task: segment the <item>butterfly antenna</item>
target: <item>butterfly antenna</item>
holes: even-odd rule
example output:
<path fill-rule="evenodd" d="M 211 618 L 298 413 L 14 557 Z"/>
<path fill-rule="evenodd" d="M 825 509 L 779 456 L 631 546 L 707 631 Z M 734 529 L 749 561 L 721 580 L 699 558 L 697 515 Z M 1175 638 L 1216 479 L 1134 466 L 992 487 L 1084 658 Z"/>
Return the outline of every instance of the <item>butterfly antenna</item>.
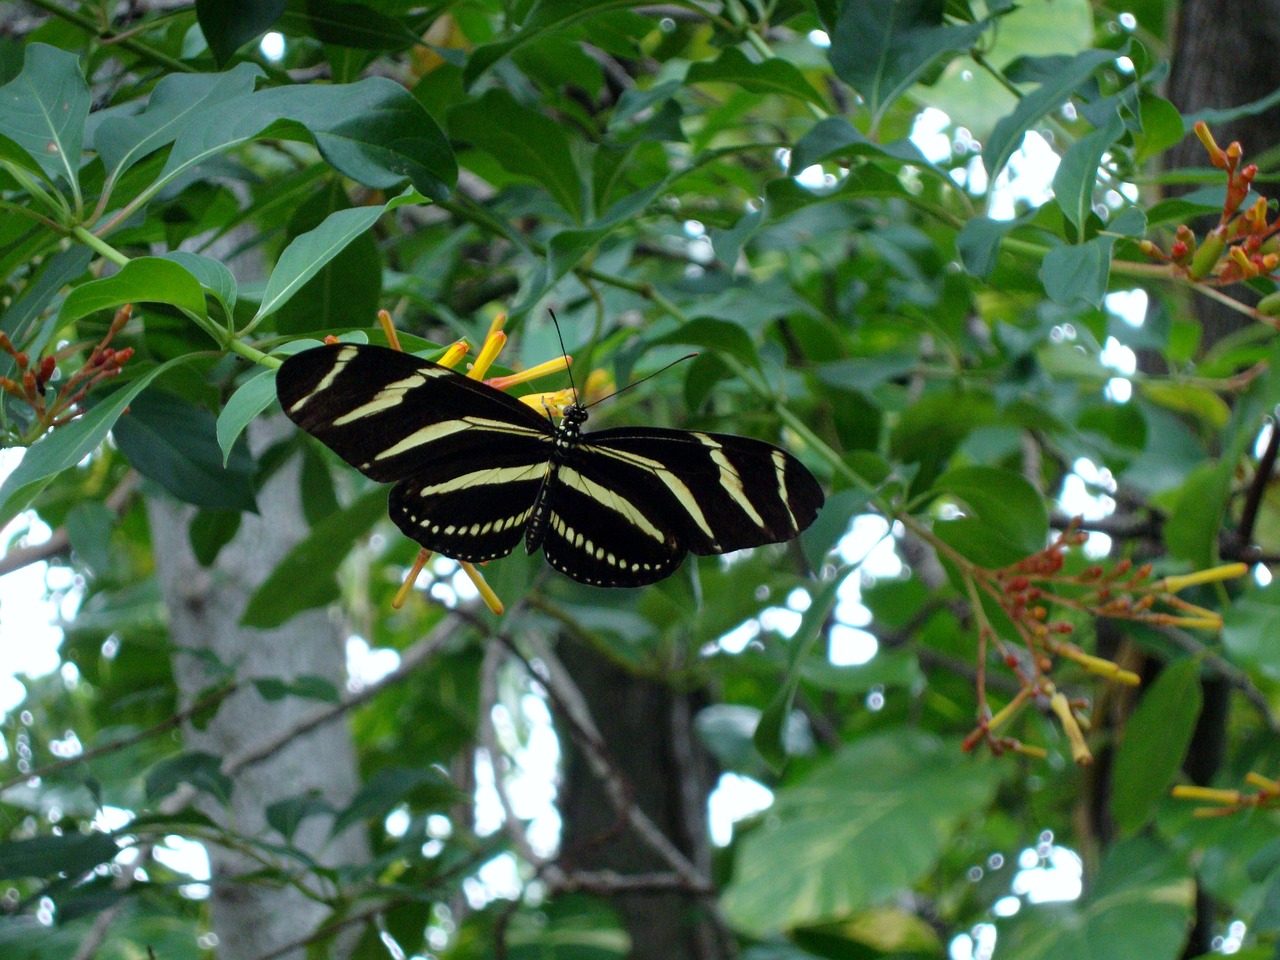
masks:
<path fill-rule="evenodd" d="M 562 351 L 562 355 L 571 361 L 565 346 L 557 318 L 553 310 L 548 307 L 548 311 L 552 319 Z M 566 371 L 569 377 L 575 400 L 579 397 L 572 375 L 572 362 L 566 364 Z"/>
<path fill-rule="evenodd" d="M 658 370 L 615 391 L 595 401 L 589 405 L 593 407 L 606 400 L 610 399 L 659 375 L 679 363 L 695 357 L 699 354 L 694 351 L 668 363 Z"/>

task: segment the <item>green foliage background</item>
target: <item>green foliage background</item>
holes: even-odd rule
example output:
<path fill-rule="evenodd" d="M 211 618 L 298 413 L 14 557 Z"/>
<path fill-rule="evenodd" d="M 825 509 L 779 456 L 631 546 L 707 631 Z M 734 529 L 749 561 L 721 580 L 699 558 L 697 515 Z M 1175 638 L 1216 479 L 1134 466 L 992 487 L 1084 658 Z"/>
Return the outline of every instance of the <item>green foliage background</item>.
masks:
<path fill-rule="evenodd" d="M 8 394 L 0 405 L 5 440 L 30 447 L 0 490 L 0 523 L 30 510 L 66 533 L 83 597 L 60 652 L 82 679 L 37 678 L 3 730 L 0 954 L 35 958 L 72 956 L 98 909 L 126 901 L 103 957 L 197 957 L 208 918 L 161 864 L 133 886 L 114 884 L 106 865 L 119 848 L 171 835 L 228 839 L 205 815 L 160 804 L 182 782 L 219 799 L 230 787 L 220 759 L 147 733 L 172 715 L 176 698 L 143 498 L 173 496 L 200 508 L 191 536 L 201 562 L 212 562 L 282 457 L 301 450 L 309 535 L 250 600 L 244 623 L 265 628 L 337 599 L 373 646 L 403 649 L 454 614 L 419 595 L 398 613 L 388 603 L 416 550 L 384 522 L 385 495 L 300 436 L 255 459 L 241 439 L 247 423 L 271 410 L 278 357 L 329 333 L 380 342 L 374 311 L 390 308 L 413 351 L 483 336 L 495 312 L 509 312 L 506 365 L 526 366 L 559 353 L 545 309 L 553 306 L 580 371 L 602 366 L 623 384 L 694 347 L 700 355 L 592 414 L 606 423 L 656 422 L 757 435 L 789 446 L 821 477 L 829 505 L 798 547 L 757 551 L 728 570 L 712 557 L 643 592 L 601 593 L 554 576 L 518 553 L 487 572 L 515 615 L 502 622 L 470 612 L 450 648 L 352 716 L 366 786 L 333 825 L 368 824 L 377 862 L 332 875 L 337 916 L 383 902 L 382 927 L 412 956 L 466 877 L 508 842 L 459 827 L 431 857 L 381 826 L 388 811 L 408 810 L 417 829 L 459 798 L 439 772 L 475 746 L 481 652 L 494 632 L 563 631 L 634 670 L 707 695 L 699 727 L 722 767 L 766 781 L 777 800 L 718 856 L 711 881 L 744 958 L 942 957 L 953 935 L 995 922 L 1001 958 L 1176 958 L 1185 944 L 1197 882 L 1218 904 L 1217 925 L 1246 920 L 1251 956 L 1271 956 L 1279 928 L 1276 819 L 1267 811 L 1204 822 L 1166 794 L 1198 712 L 1199 674 L 1227 677 L 1239 692 L 1221 783 L 1273 770 L 1280 593 L 1251 585 L 1196 596 L 1227 616 L 1225 632 L 1182 639 L 1120 623 L 1121 643 L 1171 666 L 1145 699 L 1117 753 L 1114 842 L 1082 832 L 1078 806 L 1092 785 L 1049 715 L 1027 711 L 1013 733 L 1050 751 L 1047 761 L 962 755 L 958 743 L 974 722 L 977 644 L 962 591 L 912 573 L 862 587 L 882 652 L 864 667 L 832 667 L 825 648 L 840 583 L 862 574 L 829 553 L 859 514 L 913 515 L 973 562 L 1007 564 L 1045 544 L 1053 499 L 1081 456 L 1115 475 L 1127 517 L 1156 517 L 1156 537 L 1117 544 L 1171 573 L 1211 565 L 1250 475 L 1257 431 L 1280 397 L 1274 332 L 1259 323 L 1202 350 L 1187 285 L 1166 281 L 1135 244 L 1222 204 L 1222 179 L 1209 170 L 1180 171 L 1194 192 L 1162 202 L 1150 187 L 1154 166 L 1191 124 L 1161 97 L 1162 6 L 1129 28 L 1107 4 L 787 1 L 649 7 L 619 2 L 312 3 L 215 5 L 150 15 L 107 44 L 91 11 L 47 5 L 25 37 L 0 41 L 0 266 L 3 332 L 31 356 L 98 340 L 122 303 L 136 314 L 112 345 L 136 351 L 120 378 L 95 390 L 83 417 L 37 438 L 29 408 Z M 626 953 L 607 899 L 561 897 L 506 917 L 513 956 L 606 957 Z M 1083 897 L 994 919 L 1018 855 L 1046 830 L 1087 862 Z M 1052 200 L 995 220 L 975 160 L 993 182 L 1031 131 L 1047 134 L 1060 158 Z M 265 858 L 259 882 L 289 883 L 293 827 L 316 808 L 305 795 L 271 810 L 276 839 L 234 837 Z M 800 589 L 812 605 L 792 639 L 769 631 L 738 656 L 706 649 Z M 502 903 L 467 913 L 435 956 L 486 956 Z M 951 156 L 928 160 L 907 137 L 928 105 L 953 117 Z M 1126 403 L 1108 398 L 1108 340 L 1149 356 Z M 128 744 L 28 781 L 67 729 L 88 748 Z M 263 696 L 334 702 L 341 692 L 305 676 L 291 683 L 249 677 Z M 1105 309 L 1104 294 L 1142 284 L 1152 299 L 1138 329 Z M 139 819 L 110 836 L 86 827 L 102 803 L 133 810 Z M 816 745 L 785 737 L 791 708 L 828 730 Z M 1058 682 L 1075 695 L 1106 697 L 1095 677 L 1065 669 Z M 255 42 L 269 26 L 286 37 L 284 60 L 267 62 Z M 355 955 L 385 956 L 376 926 L 366 925 Z M 137 472 L 142 493 L 108 507 L 108 495 Z"/>

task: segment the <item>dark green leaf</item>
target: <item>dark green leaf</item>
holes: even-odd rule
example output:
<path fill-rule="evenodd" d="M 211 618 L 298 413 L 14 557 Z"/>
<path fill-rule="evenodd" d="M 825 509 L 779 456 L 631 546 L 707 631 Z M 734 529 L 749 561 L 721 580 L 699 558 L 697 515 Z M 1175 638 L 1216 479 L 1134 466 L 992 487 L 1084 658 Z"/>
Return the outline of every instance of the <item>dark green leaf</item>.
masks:
<path fill-rule="evenodd" d="M 477 47 L 468 59 L 463 76 L 463 84 L 468 88 L 485 72 L 498 61 L 523 45 L 547 33 L 563 31 L 582 20 L 610 10 L 633 6 L 632 0 L 535 0 L 517 33 L 509 39 Z"/>
<path fill-rule="evenodd" d="M 75 505 L 67 514 L 65 526 L 72 548 L 79 560 L 97 577 L 107 573 L 110 567 L 110 542 L 115 523 L 114 514 L 100 501 L 85 501 Z"/>
<path fill-rule="evenodd" d="M 234 276 L 224 264 L 210 257 L 183 251 L 172 251 L 164 255 L 164 259 L 173 261 L 181 266 L 197 279 L 204 288 L 219 301 L 226 317 L 233 317 L 238 294 L 237 284 Z"/>
<path fill-rule="evenodd" d="M 776 94 L 798 98 L 825 108 L 825 104 L 820 94 L 813 88 L 794 64 L 778 58 L 772 58 L 757 62 L 751 60 L 737 47 L 728 47 L 716 60 L 693 63 L 686 73 L 686 83 L 719 82 L 733 83 L 756 94 Z"/>
<path fill-rule="evenodd" d="M 51 181 L 62 180 L 71 185 L 77 185 L 85 125 L 91 103 L 90 94 L 77 57 L 73 54 L 42 43 L 31 43 L 25 46 L 22 72 L 0 90 L 0 133 L 23 149 Z"/>
<path fill-rule="evenodd" d="M 331 836 L 336 837 L 353 824 L 371 819 L 381 819 L 403 801 L 410 800 L 417 807 L 444 807 L 459 800 L 459 791 L 441 770 L 431 767 L 412 768 L 408 767 L 395 767 L 382 770 L 372 776 L 352 801 L 335 819 L 331 829 Z"/>
<path fill-rule="evenodd" d="M 1118 113 L 1112 113 L 1106 125 L 1076 140 L 1064 154 L 1053 179 L 1053 190 L 1056 201 L 1069 221 L 1075 225 L 1077 231 L 1083 232 L 1088 218 L 1092 214 L 1094 192 L 1103 155 L 1112 150 L 1116 141 L 1125 134 L 1125 124 Z"/>
<path fill-rule="evenodd" d="M 738 325 L 727 321 L 708 318 L 695 318 L 682 325 L 674 331 L 651 341 L 652 345 L 674 344 L 698 346 L 730 355 L 745 364 L 756 369 L 760 369 L 760 359 L 750 335 Z"/>
<path fill-rule="evenodd" d="M 146 109 L 137 115 L 107 117 L 99 124 L 94 135 L 93 145 L 101 157 L 110 178 L 115 179 L 144 156 L 175 141 L 187 127 L 231 99 L 252 92 L 256 80 L 263 73 L 255 64 L 241 63 L 224 73 L 204 74 L 170 74 L 160 79 L 152 92 Z"/>
<path fill-rule="evenodd" d="M 1272 679 L 1280 678 L 1280 587 L 1273 586 L 1266 589 L 1252 591 L 1237 601 L 1223 614 L 1224 624 L 1222 636 L 1224 646 L 1233 658 L 1254 666 Z"/>
<path fill-rule="evenodd" d="M 1140 99 L 1141 134 L 1135 138 L 1135 161 L 1141 163 L 1164 152 L 1179 142 L 1187 132 L 1181 114 L 1169 101 L 1153 93 L 1144 93 Z"/>
<path fill-rule="evenodd" d="M 251 681 L 261 697 L 268 701 L 277 701 L 290 696 L 306 699 L 315 699 L 330 703 L 340 702 L 340 695 L 332 683 L 321 677 L 310 675 L 301 675 L 288 682 L 276 677 L 257 678 Z"/>
<path fill-rule="evenodd" d="M 457 169 L 451 148 L 438 126 L 406 89 L 385 77 L 371 77 L 352 84 L 277 87 L 231 99 L 192 122 L 177 139 L 157 183 L 167 183 L 236 146 L 262 134 L 265 129 L 280 120 L 292 120 L 310 131 L 326 160 L 343 173 L 369 186 L 387 190 L 408 180 L 421 194 L 436 199 L 447 198 L 457 177 Z"/>
<path fill-rule="evenodd" d="M 244 444 L 232 449 L 225 466 L 216 435 L 216 422 L 212 414 L 172 395 L 153 390 L 142 393 L 133 401 L 127 414 L 116 423 L 113 434 L 120 451 L 142 475 L 157 483 L 179 500 L 209 509 L 256 510 L 253 477 L 255 466 Z"/>
<path fill-rule="evenodd" d="M 988 467 L 962 467 L 943 474 L 933 485 L 934 492 L 954 496 L 964 507 L 965 516 L 956 520 L 939 521 L 934 528 L 940 538 L 975 562 L 988 567 L 1002 567 L 1044 548 L 1048 533 L 1048 512 L 1042 498 L 1024 477 L 1011 471 Z"/>
<path fill-rule="evenodd" d="M 1144 691 L 1137 708 L 1125 726 L 1124 736 L 1116 755 L 1110 810 L 1122 831 L 1131 834 L 1146 824 L 1153 814 L 1156 802 L 1164 796 L 1176 777 L 1193 734 L 1202 703 L 1199 661 L 1188 657 L 1167 666 L 1153 684 Z"/>
<path fill-rule="evenodd" d="M 307 0 L 306 7 L 307 20 L 315 36 L 324 43 L 372 51 L 397 51 L 420 41 L 419 37 L 401 21 L 382 12 L 374 6 L 356 3 L 343 3 L 330 0 Z"/>
<path fill-rule="evenodd" d="M 834 158 L 869 157 L 885 158 L 916 166 L 927 167 L 928 163 L 917 146 L 908 139 L 882 144 L 873 141 L 842 117 L 827 117 L 815 124 L 793 147 L 788 167 L 793 176 L 810 165 Z"/>
<path fill-rule="evenodd" d="M 242 518 L 242 512 L 238 510 L 201 510 L 193 518 L 187 530 L 193 553 L 198 563 L 205 567 L 211 566 L 224 546 L 229 543 L 239 529 Z"/>
<path fill-rule="evenodd" d="M 875 127 L 886 111 L 933 65 L 946 55 L 967 49 L 975 43 L 987 27 L 983 22 L 950 26 L 943 23 L 944 0 L 866 0 L 842 4 L 831 42 L 829 54 L 835 73 L 866 99 Z"/>
<path fill-rule="evenodd" d="M 1231 462 L 1205 463 L 1196 468 L 1183 486 L 1163 528 L 1165 542 L 1171 555 L 1190 562 L 1195 568 L 1209 568 L 1217 562 L 1218 541 L 1223 511 L 1230 492 L 1233 471 Z"/>
<path fill-rule="evenodd" d="M 331 816 L 334 812 L 334 807 L 315 789 L 306 793 L 281 800 L 267 806 L 265 813 L 267 823 L 286 839 L 291 839 L 302 822 L 313 816 Z"/>
<path fill-rule="evenodd" d="M 1083 304 L 1095 308 L 1100 307 L 1108 286 L 1110 272 L 1111 250 L 1116 238 L 1108 235 L 1100 235 L 1084 243 L 1059 245 L 1045 255 L 1039 275 L 1046 292 L 1054 302 L 1067 306 Z"/>
<path fill-rule="evenodd" d="M 0 879 L 16 879 L 30 877 L 49 877 L 60 873 L 75 878 L 100 864 L 112 860 L 120 851 L 119 845 L 112 835 L 96 832 L 85 834 L 70 832 L 59 836 L 41 836 L 0 843 Z"/>
<path fill-rule="evenodd" d="M 544 186 L 560 206 L 578 223 L 582 218 L 582 184 L 565 132 L 560 125 L 540 112 L 521 105 L 505 89 L 493 88 L 479 98 L 456 107 L 449 115 L 449 129 L 452 136 L 468 141 L 491 156 L 509 172 L 531 178 Z"/>
<path fill-rule="evenodd" d="M 234 784 L 221 770 L 221 758 L 207 752 L 189 751 L 166 759 L 158 763 L 149 770 L 145 779 L 146 797 L 153 802 L 159 801 L 170 794 L 182 784 L 186 784 L 213 797 L 225 806 L 230 800 Z"/>
<path fill-rule="evenodd" d="M 787 729 L 796 690 L 800 680 L 800 670 L 814 644 L 823 634 L 823 627 L 836 601 L 838 590 L 849 570 L 842 570 L 812 593 L 811 604 L 804 614 L 799 627 L 789 641 L 789 652 L 787 673 L 774 696 L 763 712 L 753 737 L 753 741 L 762 758 L 775 770 L 781 770 L 787 759 Z"/>
<path fill-rule="evenodd" d="M 1025 134 L 1048 113 L 1059 108 L 1101 65 L 1115 60 L 1116 51 L 1092 49 L 1084 51 L 1045 78 L 1036 90 L 1020 99 L 1014 111 L 999 121 L 984 147 L 982 156 L 988 175 L 993 181 L 1003 169 L 1009 158 L 1021 145 Z"/>
<path fill-rule="evenodd" d="M 216 426 L 216 437 L 223 454 L 224 465 L 229 460 L 236 442 L 249 422 L 274 402 L 276 395 L 275 370 L 264 370 L 243 384 L 227 401 L 217 419 Z"/>
<path fill-rule="evenodd" d="M 129 261 L 118 273 L 82 284 L 67 294 L 60 312 L 60 320 L 65 323 L 104 309 L 111 309 L 127 303 L 165 303 L 181 308 L 202 317 L 206 315 L 205 296 L 199 281 L 181 264 L 169 259 L 154 257 L 140 257 Z"/>
<path fill-rule="evenodd" d="M 249 627 L 268 628 L 278 626 L 304 610 L 326 605 L 337 598 L 338 591 L 334 578 L 338 567 L 354 543 L 363 537 L 386 513 L 387 487 L 378 487 L 365 494 L 344 510 L 330 516 L 313 528 L 309 536 L 290 551 L 249 599 L 241 619 L 242 624 Z"/>
<path fill-rule="evenodd" d="M 196 0 L 196 14 L 201 30 L 219 66 L 226 64 L 240 47 L 264 33 L 279 19 L 286 7 L 286 0 Z"/>

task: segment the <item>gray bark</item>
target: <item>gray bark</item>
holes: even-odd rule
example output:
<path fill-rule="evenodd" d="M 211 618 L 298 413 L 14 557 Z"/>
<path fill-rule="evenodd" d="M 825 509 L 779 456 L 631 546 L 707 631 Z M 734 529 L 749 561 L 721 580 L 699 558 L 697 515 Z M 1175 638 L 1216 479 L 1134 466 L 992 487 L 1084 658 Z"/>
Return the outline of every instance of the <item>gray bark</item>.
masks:
<path fill-rule="evenodd" d="M 195 509 L 158 496 L 147 501 L 156 563 L 170 619 L 174 673 L 184 708 L 219 679 L 206 661 L 191 654 L 211 654 L 242 678 L 275 677 L 287 682 L 300 675 L 319 675 L 341 689 L 345 681 L 344 638 L 326 611 L 309 611 L 270 631 L 240 627 L 239 618 L 250 595 L 308 529 L 301 508 L 298 461 L 280 468 L 258 493 L 259 515 L 245 514 L 237 534 L 208 569 L 201 567 L 191 551 L 188 530 Z M 229 809 L 205 797 L 202 809 L 234 834 L 279 842 L 282 838 L 266 826 L 265 811 L 271 803 L 314 790 L 339 809 L 350 800 L 358 786 L 354 750 L 346 725 L 332 722 L 296 740 L 270 757 L 236 775 Z M 326 909 L 293 888 L 237 883 L 234 878 L 261 866 L 241 853 L 212 846 L 212 928 L 219 940 L 219 960 L 249 960 L 306 937 L 325 919 Z M 225 757 L 256 745 L 316 708 L 314 702 L 292 697 L 266 702 L 249 683 L 226 699 L 205 729 L 184 728 L 184 747 Z M 312 817 L 302 823 L 292 842 L 325 865 L 367 861 L 367 837 L 356 827 L 328 842 L 329 817 Z M 250 428 L 251 447 L 259 448 L 281 435 L 283 423 L 256 421 Z M 285 954 L 291 960 L 302 960 L 303 949 Z M 307 883 L 319 881 L 298 871 Z"/>

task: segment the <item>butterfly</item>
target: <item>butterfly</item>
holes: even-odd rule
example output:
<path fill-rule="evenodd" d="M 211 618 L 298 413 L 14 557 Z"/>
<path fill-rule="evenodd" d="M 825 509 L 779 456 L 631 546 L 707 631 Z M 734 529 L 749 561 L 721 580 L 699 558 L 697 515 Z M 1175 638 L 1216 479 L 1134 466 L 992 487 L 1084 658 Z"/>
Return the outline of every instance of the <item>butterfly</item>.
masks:
<path fill-rule="evenodd" d="M 480 563 L 508 555 L 522 539 L 530 555 L 541 548 L 549 565 L 579 582 L 604 587 L 634 587 L 656 582 L 676 571 L 687 553 L 710 555 L 789 540 L 811 525 L 825 499 L 814 476 L 793 455 L 762 441 L 730 435 L 649 427 L 623 427 L 583 433 L 588 410 L 577 402 L 566 407 L 559 423 L 495 388 L 434 363 L 383 347 L 337 343 L 305 350 L 286 359 L 277 374 L 277 392 L 285 414 L 371 480 L 394 483 L 389 500 L 390 517 L 406 535 L 428 549 L 458 560 Z"/>

